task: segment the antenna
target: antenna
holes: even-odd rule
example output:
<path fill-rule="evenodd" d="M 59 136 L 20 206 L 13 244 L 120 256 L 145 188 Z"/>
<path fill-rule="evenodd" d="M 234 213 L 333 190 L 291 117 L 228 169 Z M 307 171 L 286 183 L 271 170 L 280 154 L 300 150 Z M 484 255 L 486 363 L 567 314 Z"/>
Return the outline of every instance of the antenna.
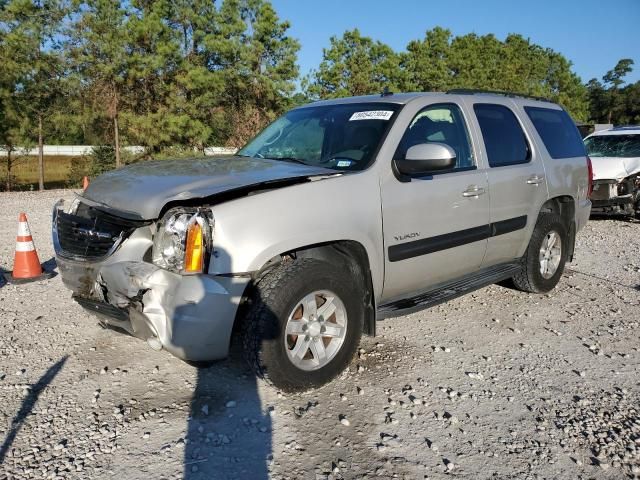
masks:
<path fill-rule="evenodd" d="M 389 90 L 388 86 L 385 86 L 383 89 L 382 94 L 381 92 L 381 97 L 384 97 L 393 95 L 393 92 Z"/>

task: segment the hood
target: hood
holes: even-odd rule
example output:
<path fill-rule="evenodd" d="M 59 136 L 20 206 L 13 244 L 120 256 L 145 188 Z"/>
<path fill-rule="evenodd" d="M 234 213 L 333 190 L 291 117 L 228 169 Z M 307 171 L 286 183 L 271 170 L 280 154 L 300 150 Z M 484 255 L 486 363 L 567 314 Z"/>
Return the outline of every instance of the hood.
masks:
<path fill-rule="evenodd" d="M 82 196 L 91 202 L 125 214 L 130 217 L 148 220 L 158 218 L 162 209 L 168 202 L 207 197 L 227 191 L 282 180 L 288 180 L 320 175 L 332 175 L 338 173 L 334 170 L 268 159 L 234 156 L 230 157 L 206 157 L 190 159 L 152 161 L 136 163 L 104 174 L 92 181 Z"/>
<path fill-rule="evenodd" d="M 625 158 L 621 157 L 590 157 L 593 168 L 594 180 L 611 180 L 615 179 L 618 182 L 631 175 L 636 173 L 640 173 L 640 157 Z"/>

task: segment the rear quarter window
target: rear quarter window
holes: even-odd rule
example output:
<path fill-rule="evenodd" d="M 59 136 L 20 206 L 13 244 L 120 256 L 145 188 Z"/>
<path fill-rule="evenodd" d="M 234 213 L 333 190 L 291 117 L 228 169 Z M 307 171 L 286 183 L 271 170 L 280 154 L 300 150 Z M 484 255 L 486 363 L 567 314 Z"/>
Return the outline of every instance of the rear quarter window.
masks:
<path fill-rule="evenodd" d="M 570 158 L 584 156 L 586 155 L 585 148 L 578 130 L 570 116 L 563 110 L 559 110 L 536 107 L 524 107 L 525 111 L 529 117 L 542 140 L 550 156 L 554 159 Z"/>

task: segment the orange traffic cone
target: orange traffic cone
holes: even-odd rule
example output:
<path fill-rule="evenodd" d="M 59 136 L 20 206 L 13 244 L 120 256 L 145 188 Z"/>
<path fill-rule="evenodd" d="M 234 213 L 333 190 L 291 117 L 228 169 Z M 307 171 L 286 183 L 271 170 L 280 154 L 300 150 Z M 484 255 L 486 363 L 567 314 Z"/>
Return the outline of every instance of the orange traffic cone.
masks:
<path fill-rule="evenodd" d="M 6 280 L 11 283 L 24 283 L 53 277 L 53 272 L 44 272 L 40 263 L 32 238 L 25 213 L 20 212 L 13 273 L 5 273 Z"/>
<path fill-rule="evenodd" d="M 88 176 L 84 176 L 83 179 L 83 190 L 86 190 L 88 188 L 89 184 L 89 178 Z"/>

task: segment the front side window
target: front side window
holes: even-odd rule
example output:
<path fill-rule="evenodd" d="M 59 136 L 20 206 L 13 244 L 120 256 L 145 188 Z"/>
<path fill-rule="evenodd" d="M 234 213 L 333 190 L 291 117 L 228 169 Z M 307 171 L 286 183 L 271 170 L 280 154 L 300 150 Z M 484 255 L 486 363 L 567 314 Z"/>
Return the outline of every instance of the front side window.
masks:
<path fill-rule="evenodd" d="M 514 113 L 508 108 L 502 105 L 494 104 L 474 104 L 474 110 L 482 133 L 490 167 L 497 167 L 525 163 L 530 160 L 530 149 L 524 133 Z"/>
<path fill-rule="evenodd" d="M 456 169 L 467 168 L 475 166 L 469 135 L 465 122 L 459 107 L 454 104 L 438 104 L 427 107 L 419 112 L 413 119 L 401 140 L 394 156 L 397 159 L 404 159 L 409 148 L 418 144 L 435 142 L 447 144 L 456 152 Z"/>
<path fill-rule="evenodd" d="M 370 165 L 379 146 L 401 105 L 386 103 L 375 103 L 367 104 L 359 103 L 309 107 L 292 110 L 271 124 L 239 151 L 238 155 L 287 161 L 339 170 L 352 171 L 363 170 Z"/>
<path fill-rule="evenodd" d="M 584 146 L 578 130 L 571 118 L 564 110 L 560 110 L 526 106 L 525 110 L 542 140 L 550 156 L 554 159 L 570 158 L 584 156 L 585 154 Z"/>
<path fill-rule="evenodd" d="M 623 134 L 621 135 L 598 135 L 587 138 L 584 142 L 589 156 L 594 158 L 599 157 L 614 157 L 627 158 L 640 157 L 640 134 Z"/>

